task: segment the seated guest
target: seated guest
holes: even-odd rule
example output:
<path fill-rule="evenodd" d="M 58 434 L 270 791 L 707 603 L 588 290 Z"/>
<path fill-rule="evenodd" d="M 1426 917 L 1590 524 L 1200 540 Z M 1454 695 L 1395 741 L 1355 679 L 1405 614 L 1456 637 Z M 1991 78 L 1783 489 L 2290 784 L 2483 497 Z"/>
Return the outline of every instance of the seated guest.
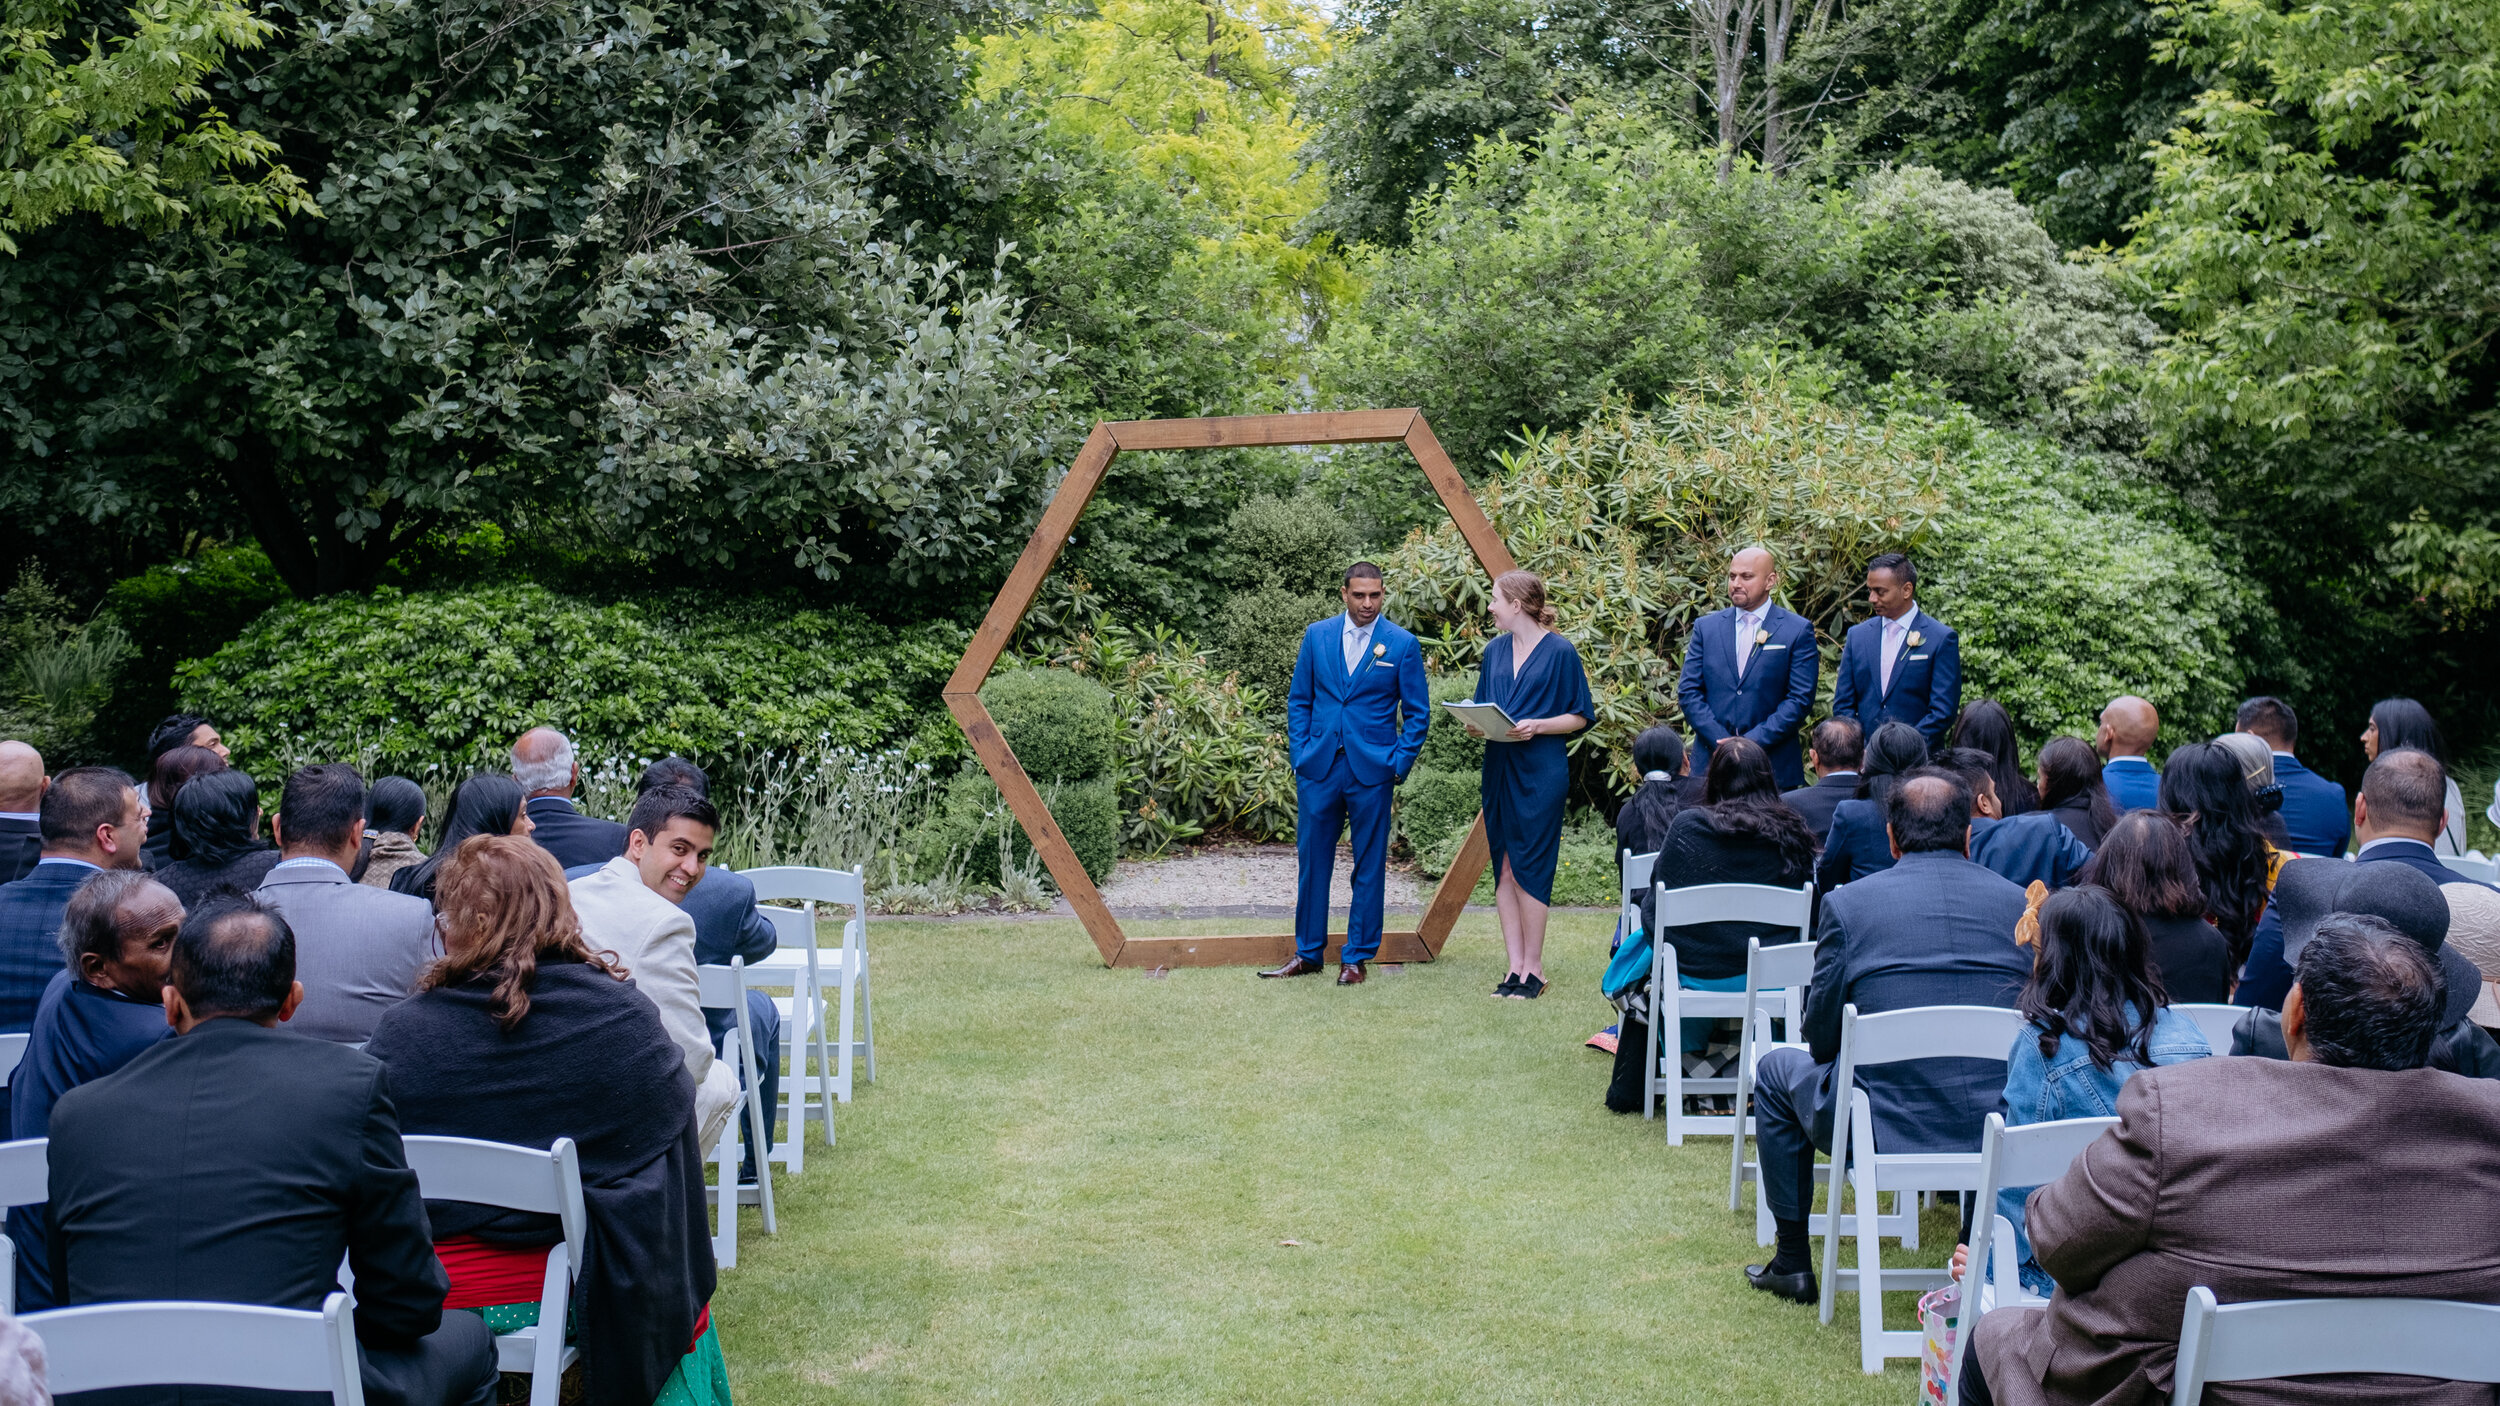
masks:
<path fill-rule="evenodd" d="M 305 995 L 290 1025 L 296 1033 L 352 1045 L 367 1041 L 382 1013 L 412 994 L 423 971 L 440 952 L 433 912 L 422 899 L 352 883 L 347 875 L 363 837 L 366 796 L 361 776 L 349 765 L 334 763 L 303 767 L 288 777 L 274 824 L 282 857 L 257 890 L 262 903 L 285 919 L 296 938 L 296 974 Z"/>
<path fill-rule="evenodd" d="M 587 864 L 602 864 L 625 851 L 627 828 L 612 821 L 581 815 L 572 801 L 580 781 L 580 767 L 571 741 L 556 729 L 540 727 L 523 734 L 511 748 L 514 778 L 524 789 L 534 827 L 531 834 L 565 869 Z"/>
<path fill-rule="evenodd" d="M 167 853 L 172 834 L 173 813 L 171 800 L 180 785 L 166 787 L 161 801 L 156 798 L 154 780 L 157 769 L 168 753 L 188 747 L 210 752 L 222 763 L 230 762 L 230 753 L 216 729 L 199 715 L 179 713 L 165 718 L 151 731 L 146 748 L 151 808 L 151 824 L 141 866 L 153 871 L 182 856 Z M 183 763 L 187 767 L 196 768 L 196 763 Z"/>
<path fill-rule="evenodd" d="M 285 921 L 249 898 L 223 900 L 187 918 L 173 944 L 163 1012 L 175 1032 L 116 1071 L 66 1092 L 52 1111 L 48 1157 L 51 1216 L 49 1258 L 58 1299 L 64 1306 L 134 1300 L 208 1301 L 316 1311 L 338 1286 L 343 1256 L 351 1274 L 365 1397 L 378 1404 L 489 1406 L 498 1383 L 491 1333 L 474 1315 L 442 1312 L 447 1279 L 435 1255 L 415 1175 L 408 1167 L 381 1064 L 358 1051 L 282 1029 L 301 997 L 292 975 L 294 945 Z M 143 1393 L 147 1400 L 182 1401 L 180 1388 Z"/>
<path fill-rule="evenodd" d="M 172 1033 L 164 1018 L 162 995 L 172 943 L 185 912 L 169 890 L 139 871 L 119 870 L 96 875 L 72 897 L 62 924 L 61 948 L 70 966 L 52 978 L 39 1005 L 28 1046 L 10 1079 L 9 1138 L 46 1138 L 52 1108 L 64 1092 L 114 1071 Z M 23 1313 L 54 1307 L 42 1203 L 8 1209 L 6 1230 L 16 1247 L 16 1311 Z"/>
<path fill-rule="evenodd" d="M 1821 904 L 1815 965 L 1802 1027 L 1809 1049 L 1775 1048 L 1759 1062 L 1754 1113 L 1759 1136 L 1762 1192 L 1777 1232 L 1777 1255 L 1769 1264 L 1745 1269 L 1752 1287 L 1805 1304 L 1819 1299 L 1806 1238 L 1815 1152 L 1832 1149 L 1833 1081 L 1843 1007 L 1854 1004 L 1863 1015 L 1934 1004 L 2011 1007 L 2030 976 L 2031 960 L 2013 939 L 2027 906 L 2023 891 L 1964 856 L 1973 800 L 1967 784 L 1954 772 L 1921 768 L 1902 777 L 1887 801 L 1888 832 L 1900 862 L 1880 873 L 1834 890 Z M 1999 1107 L 2005 1067 L 1996 1061 L 1940 1060 L 1877 1066 L 1857 1076 L 1870 1102 L 1878 1145 L 1887 1151 L 1978 1151 L 1985 1116 Z"/>
<path fill-rule="evenodd" d="M 128 775 L 108 767 L 71 768 L 56 776 L 40 802 L 42 846 L 37 865 L 24 877 L 0 887 L 0 1034 L 30 1031 L 41 995 L 65 963 L 58 940 L 64 912 L 73 894 L 98 871 L 136 869 L 148 815 L 142 794 Z M 6 1089 L 0 1086 L 0 1109 L 5 1107 Z"/>
<path fill-rule="evenodd" d="M 414 780 L 393 776 L 375 782 L 366 801 L 366 844 L 363 869 L 356 882 L 371 887 L 389 890 L 391 879 L 401 870 L 423 863 L 428 856 L 419 848 L 417 837 L 422 831 L 426 817 L 426 795 Z"/>
<path fill-rule="evenodd" d="M 2038 759 L 2038 785 L 2044 809 L 2068 829 L 2083 846 L 2096 850 L 2118 815 L 2104 782 L 2102 765 L 2090 744 L 2078 738 L 2061 737 L 2044 744 Z"/>
<path fill-rule="evenodd" d="M 0 883 L 14 882 L 33 869 L 41 852 L 40 802 L 48 783 L 43 759 L 33 746 L 18 740 L 0 741 Z"/>
<path fill-rule="evenodd" d="M 2150 938 L 2134 914 L 2107 890 L 2085 885 L 2050 895 L 2036 911 L 2034 972 L 2016 1004 L 2029 1023 L 2014 1045 L 2005 1073 L 2004 1114 L 2009 1126 L 2112 1115 L 2120 1089 L 2136 1072 L 2209 1056 L 2212 1050 L 2197 1023 L 2174 1010 L 2150 959 Z M 2023 1204 L 2030 1187 L 2003 1189 L 1997 1209 L 2015 1228 L 2023 1283 L 2045 1297 L 2055 1288 L 2031 1256 L 2024 1236 Z M 2165 824 L 2140 813 L 2129 817 L 2134 824 Z"/>
<path fill-rule="evenodd" d="M 2173 752 L 2160 784 L 2160 811 L 2185 829 L 2206 899 L 2205 916 L 2225 937 L 2233 971 L 2248 959 L 2258 924 L 2266 909 L 2277 853 L 2258 830 L 2253 798 L 2231 753 L 2210 744 L 2190 743 Z"/>
<path fill-rule="evenodd" d="M 2274 777 L 2273 754 L 2265 742 L 2252 734 L 2232 732 L 2219 735 L 2212 740 L 2215 745 L 2229 751 L 2240 764 L 2243 777 L 2252 794 L 2259 831 L 2275 854 L 2272 863 L 2277 868 L 2288 855 L 2289 845 L 2288 832 L 2280 815 L 2284 793 Z"/>
<path fill-rule="evenodd" d="M 2027 1229 L 2037 1259 L 2061 1290 L 2048 1306 L 2000 1308 L 1977 1322 L 1961 1400 L 1984 1406 L 2111 1406 L 2167 1400 L 2187 1292 L 2201 1284 L 2225 1303 L 2354 1295 L 2500 1302 L 2500 1221 L 2488 1213 L 2500 1191 L 2500 1087 L 2423 1068 L 2445 999 L 2438 967 L 2419 946 L 2370 918 L 2339 914 L 2300 953 L 2298 983 L 2283 1012 L 2290 1060 L 2210 1059 L 2143 1071 L 2127 1081 L 2116 1102 L 2119 1125 L 2088 1146 L 2061 1178 L 2031 1193 Z M 2456 1388 L 2400 1374 L 2243 1383 L 2207 1398 L 2251 1402 L 2364 1401 L 2404 1406 L 2491 1400 L 2491 1387 Z"/>
<path fill-rule="evenodd" d="M 1804 820 L 1819 849 L 1825 842 L 1838 804 L 1855 797 L 1864 750 L 1864 735 L 1855 719 L 1834 716 L 1817 725 L 1812 732 L 1808 750 L 1818 778 L 1813 785 L 1784 792 L 1782 800 Z"/>
<path fill-rule="evenodd" d="M 453 790 L 447 806 L 447 818 L 432 857 L 392 875 L 390 891 L 420 897 L 431 903 L 434 897 L 435 874 L 443 860 L 462 841 L 477 834 L 532 836 L 533 822 L 524 805 L 522 789 L 512 777 L 485 772 L 465 779 Z"/>
<path fill-rule="evenodd" d="M 2410 698 L 2390 698 L 2375 704 L 2360 740 L 2366 757 L 2374 762 L 2383 752 L 2409 748 L 2425 753 L 2447 767 L 2451 764 L 2441 731 L 2427 708 Z M 2467 853 L 2466 815 L 2460 789 L 2451 775 L 2446 781 L 2442 822 L 2433 842 L 2436 854 L 2453 856 Z"/>
<path fill-rule="evenodd" d="M 1888 723 L 1878 728 L 1868 743 L 1855 797 L 1836 806 L 1814 875 L 1818 897 L 1855 879 L 1890 868 L 1894 857 L 1887 834 L 1884 808 L 1899 775 L 1927 764 L 1928 751 L 1924 737 L 1909 724 Z"/>
<path fill-rule="evenodd" d="M 2229 1000 L 2232 982 L 2227 943 L 2217 928 L 2204 917 L 2205 897 L 2196 875 L 2193 855 L 2183 831 L 2168 818 L 2153 812 L 2132 812 L 2114 825 L 2078 880 L 2110 893 L 2146 930 L 2153 973 L 2171 1002 L 2212 1005 Z"/>
<path fill-rule="evenodd" d="M 1967 748 L 1948 748 L 1936 758 L 1937 764 L 1960 774 L 1973 791 L 1975 814 L 1968 852 L 1973 861 L 2021 886 L 2038 881 L 2055 890 L 2071 884 L 2092 853 L 2054 816 L 2037 810 L 2018 816 L 2003 815 L 1986 754 Z"/>
<path fill-rule="evenodd" d="M 1678 812 L 1659 853 L 1656 882 L 1671 890 L 1717 884 L 1757 884 L 1796 889 L 1809 881 L 1814 865 L 1813 841 L 1801 818 L 1782 803 L 1771 762 L 1761 745 L 1740 737 L 1720 743 L 1712 752 L 1707 775 L 1706 805 Z M 1735 920 L 1656 928 L 1655 890 L 1641 898 L 1645 931 L 1658 931 L 1676 952 L 1679 984 L 1692 990 L 1743 991 L 1749 942 L 1758 936 L 1767 946 L 1797 941 L 1795 930 Z M 1712 1022 L 1708 1018 L 1683 1021 L 1681 1050 L 1688 1054 L 1705 1051 Z"/>
<path fill-rule="evenodd" d="M 2415 870 L 2436 886 L 2469 881 L 2440 864 L 2431 846 L 2441 820 L 2441 800 L 2446 773 L 2436 760 L 2423 752 L 2406 749 L 2382 753 L 2365 773 L 2361 794 L 2356 803 L 2356 833 L 2362 845 L 2354 860 L 2360 864 L 2394 863 Z M 2238 999 L 2241 1004 L 2277 1008 L 2291 981 L 2284 925 L 2289 916 L 2270 913 L 2254 934 Z M 2464 977 L 2461 965 L 2449 965 L 2451 984 Z M 2280 871 L 2287 876 L 2295 865 L 2286 864 Z"/>
<path fill-rule="evenodd" d="M 682 788 L 662 787 L 643 793 L 630 815 L 627 852 L 568 886 L 589 949 L 608 954 L 633 975 L 637 987 L 658 1009 L 694 1083 L 699 1146 L 713 1148 L 737 1099 L 737 1081 L 729 1066 L 718 1061 L 702 1006 L 694 952 L 695 925 L 681 906 L 704 872 L 718 827 L 717 812 L 703 796 Z"/>
<path fill-rule="evenodd" d="M 146 749 L 152 770 L 155 761 L 174 748 L 188 746 L 211 750 L 221 758 L 230 760 L 230 753 L 219 732 L 206 718 L 196 714 L 178 713 L 167 717 L 151 730 Z"/>
<path fill-rule="evenodd" d="M 2104 760 L 2103 780 L 2112 804 L 2120 813 L 2155 807 L 2161 775 L 2151 764 L 2148 753 L 2158 737 L 2159 713 L 2148 700 L 2130 694 L 2113 700 L 2101 713 L 2094 748 Z"/>
<path fill-rule="evenodd" d="M 1948 746 L 1975 750 L 1988 758 L 1987 769 L 1993 781 L 1999 815 L 2007 817 L 2026 814 L 2041 808 L 2041 799 L 2029 776 L 2020 765 L 2020 748 L 2013 721 L 2003 705 L 1987 698 L 1965 705 L 1955 720 Z"/>
<path fill-rule="evenodd" d="M 187 851 L 185 856 L 154 872 L 183 903 L 187 911 L 195 911 L 213 897 L 243 895 L 255 889 L 280 858 L 275 848 L 261 838 L 262 813 L 255 781 L 248 774 L 231 769 L 197 776 L 182 788 L 175 801 L 175 845 Z"/>
<path fill-rule="evenodd" d="M 2254 735 L 2266 742 L 2273 756 L 2275 779 L 2283 792 L 2281 812 L 2291 851 L 2307 855 L 2341 857 L 2350 834 L 2350 814 L 2344 788 L 2303 766 L 2294 754 L 2298 733 L 2296 716 L 2290 705 L 2277 697 L 2256 697 L 2242 704 L 2236 715 L 2236 730 Z"/>
<path fill-rule="evenodd" d="M 687 1382 L 722 1380 L 726 1371 L 707 1311 L 716 1276 L 705 1212 L 703 1156 L 696 1140 L 693 1085 L 655 1007 L 611 960 L 588 949 L 559 870 L 545 850 L 519 837 L 480 836 L 467 841 L 445 862 L 438 885 L 448 953 L 424 977 L 420 993 L 385 1014 L 366 1051 L 386 1065 L 402 1131 L 541 1147 L 570 1136 L 578 1150 L 592 1242 L 579 1293 L 584 1400 L 621 1402 L 706 1399 Z M 556 1216 L 430 1200 L 427 1212 L 451 1286 L 445 1307 L 472 1309 L 500 1333 L 536 1324 L 547 1248 L 563 1238 Z"/>
<path fill-rule="evenodd" d="M 1676 814 L 1686 805 L 1680 782 L 1690 766 L 1683 739 L 1673 728 L 1659 726 L 1643 730 L 1633 741 L 1633 761 L 1643 780 L 1618 813 L 1615 823 L 1619 878 L 1623 854 L 1657 855 Z M 1644 978 L 1631 986 L 1610 991 L 1608 995 L 1638 1034 L 1628 1045 L 1619 1039 L 1619 1026 L 1610 1026 L 1590 1038 L 1586 1045 L 1617 1057 L 1617 1074 L 1609 1093 L 1610 1105 L 1625 1104 L 1616 1111 L 1631 1111 L 1639 1106 L 1637 1092 L 1627 1100 L 1619 1096 L 1626 1087 L 1640 1087 L 1640 1061 L 1646 1057 L 1645 1005 L 1640 1005 L 1648 982 Z M 1619 918 L 1609 958 L 1634 931 Z"/>
<path fill-rule="evenodd" d="M 172 748 L 156 759 L 146 787 L 151 816 L 149 832 L 141 850 L 142 867 L 153 872 L 189 856 L 187 848 L 178 844 L 173 828 L 175 800 L 181 789 L 197 776 L 230 769 L 226 758 L 212 749 L 185 745 Z"/>

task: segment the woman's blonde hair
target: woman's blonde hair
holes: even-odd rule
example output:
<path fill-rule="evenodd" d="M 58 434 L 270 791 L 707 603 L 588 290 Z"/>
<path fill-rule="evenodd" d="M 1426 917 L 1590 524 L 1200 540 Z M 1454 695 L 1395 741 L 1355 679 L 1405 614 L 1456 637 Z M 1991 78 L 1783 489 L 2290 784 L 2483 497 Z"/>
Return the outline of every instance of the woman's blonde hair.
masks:
<path fill-rule="evenodd" d="M 561 871 L 552 856 L 532 839 L 506 835 L 474 835 L 462 841 L 441 867 L 436 886 L 436 903 L 447 952 L 419 981 L 419 991 L 492 975 L 496 989 L 492 1012 L 504 1030 L 514 1029 L 529 1012 L 531 987 L 541 956 L 554 955 L 581 961 L 621 979 L 628 974 L 611 953 L 589 950 Z"/>
<path fill-rule="evenodd" d="M 1542 626 L 1550 629 L 1556 624 L 1557 616 L 1547 599 L 1545 584 L 1540 576 L 1531 572 L 1516 569 L 1497 576 L 1494 585 L 1496 594 L 1528 614 Z"/>

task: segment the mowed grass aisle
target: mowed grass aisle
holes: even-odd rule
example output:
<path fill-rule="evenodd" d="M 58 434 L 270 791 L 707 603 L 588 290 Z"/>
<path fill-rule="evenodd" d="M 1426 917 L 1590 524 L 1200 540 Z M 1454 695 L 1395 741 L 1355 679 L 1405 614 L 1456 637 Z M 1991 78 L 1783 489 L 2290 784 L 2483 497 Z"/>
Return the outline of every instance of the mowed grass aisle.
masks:
<path fill-rule="evenodd" d="M 1909 1402 L 1915 1362 L 1870 1379 L 1858 1373 L 1852 1298 L 1832 1326 L 1744 1287 L 1737 1269 L 1758 1256 L 1749 1218 L 1726 1211 L 1726 1139 L 1666 1148 L 1657 1123 L 1604 1111 L 1605 1057 L 1578 1046 L 1605 1011 L 1591 993 L 1610 927 L 1603 916 L 1558 914 L 1549 965 L 1563 984 L 1536 1003 L 1490 999 L 1502 963 L 1491 917 L 1469 915 L 1442 958 L 1341 991 L 1323 978 L 1261 983 L 1246 970 L 1107 971 L 1073 922 L 879 923 L 872 929 L 882 1078 L 838 1114 L 839 1147 L 811 1146 L 806 1177 L 781 1181 L 781 1235 L 767 1239 L 748 1211 L 739 1267 L 723 1275 L 716 1306 L 740 1406 L 829 1401 L 1512 1402 Z M 1951 1224 L 1933 1212 L 1925 1263 L 1950 1251 Z"/>

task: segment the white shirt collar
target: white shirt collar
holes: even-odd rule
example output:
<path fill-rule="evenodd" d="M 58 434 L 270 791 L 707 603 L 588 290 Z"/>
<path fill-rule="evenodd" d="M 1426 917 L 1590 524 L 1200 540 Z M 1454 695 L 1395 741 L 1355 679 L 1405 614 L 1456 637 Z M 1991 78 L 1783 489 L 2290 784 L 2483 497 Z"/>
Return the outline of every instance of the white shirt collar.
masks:
<path fill-rule="evenodd" d="M 2382 846 L 2402 844 L 2419 846 L 2426 849 L 2431 847 L 2428 842 L 2408 837 L 2394 836 L 2385 836 L 2371 841 L 2361 846 L 2356 853 L 2356 858 L 2366 858 L 2372 851 Z"/>
<path fill-rule="evenodd" d="M 39 856 L 38 864 L 49 863 L 67 864 L 101 872 L 103 867 L 91 862 L 67 856 Z"/>
<path fill-rule="evenodd" d="M 1350 614 L 1341 614 L 1344 634 L 1351 636 L 1364 634 L 1370 631 L 1377 622 L 1376 617 L 1372 625 L 1365 625 L 1357 626 L 1351 619 Z"/>
<path fill-rule="evenodd" d="M 347 879 L 346 871 L 330 860 L 316 856 L 299 856 L 285 859 L 272 866 L 273 871 L 287 869 L 314 866 L 326 867 L 337 873 L 343 882 Z"/>
<path fill-rule="evenodd" d="M 39 821 L 40 817 L 39 812 L 10 812 L 0 811 L 0 819 L 28 821 Z"/>

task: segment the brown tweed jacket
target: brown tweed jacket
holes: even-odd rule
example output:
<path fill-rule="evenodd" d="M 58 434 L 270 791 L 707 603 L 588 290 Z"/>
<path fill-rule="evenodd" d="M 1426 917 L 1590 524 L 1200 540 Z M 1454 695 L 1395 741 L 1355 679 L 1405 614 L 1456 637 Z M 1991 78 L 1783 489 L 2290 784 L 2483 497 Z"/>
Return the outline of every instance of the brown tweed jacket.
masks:
<path fill-rule="evenodd" d="M 2500 1302 L 2500 1083 L 2425 1069 L 2390 1073 L 2251 1057 L 2222 1057 L 2148 1070 L 2128 1080 L 2117 1103 L 2121 1123 L 2088 1148 L 2066 1175 L 2028 1198 L 2029 1232 L 2040 1263 L 2061 1285 L 2047 1308 L 1991 1313 L 1974 1333 L 1973 1354 L 2001 1406 L 2126 1406 L 2168 1401 L 2183 1304 L 2191 1286 L 2208 1285 L 2223 1303 L 2294 1297 L 2374 1295 Z M 2341 1376 L 2210 1386 L 2207 1404 L 2393 1402 L 2406 1406 L 2494 1406 L 2493 1387 L 2398 1377 Z"/>

